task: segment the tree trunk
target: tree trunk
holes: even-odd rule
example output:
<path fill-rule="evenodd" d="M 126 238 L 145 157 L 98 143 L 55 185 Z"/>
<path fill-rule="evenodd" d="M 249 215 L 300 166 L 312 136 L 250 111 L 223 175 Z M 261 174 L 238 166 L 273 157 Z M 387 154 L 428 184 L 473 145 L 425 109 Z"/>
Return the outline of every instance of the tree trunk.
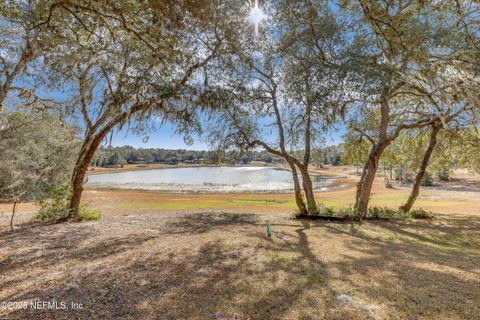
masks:
<path fill-rule="evenodd" d="M 299 180 L 297 171 L 294 163 L 289 162 L 290 167 L 291 167 L 294 184 L 295 196 L 296 203 L 299 209 L 300 213 L 300 215 L 307 215 L 308 211 L 305 205 L 302 195 Z"/>
<path fill-rule="evenodd" d="M 81 197 L 83 190 L 84 179 L 85 179 L 89 164 L 90 164 L 96 151 L 100 145 L 105 136 L 108 131 L 103 130 L 107 132 L 102 132 L 95 136 L 95 137 L 92 141 L 87 148 L 83 149 L 82 150 L 78 157 L 76 165 L 71 178 L 72 190 L 69 207 L 70 212 L 68 218 L 74 218 L 78 216 L 79 209 L 80 205 Z"/>
<path fill-rule="evenodd" d="M 16 210 L 17 202 L 17 200 L 15 200 L 13 206 L 12 210 L 12 214 L 10 222 L 10 226 L 12 232 L 13 230 L 13 222 Z"/>
<path fill-rule="evenodd" d="M 72 192 L 69 207 L 70 211 L 69 218 L 73 218 L 77 216 L 79 211 L 80 204 L 84 181 L 88 168 L 89 163 L 85 157 L 80 163 L 79 167 L 76 168 L 74 174 L 72 178 Z"/>
<path fill-rule="evenodd" d="M 363 219 L 366 215 L 371 192 L 371 191 L 378 167 L 379 161 L 380 158 L 386 148 L 390 143 L 389 141 L 383 141 L 376 144 L 375 145 L 370 152 L 368 159 L 364 167 L 361 178 L 357 186 L 355 209 L 359 220 Z"/>
<path fill-rule="evenodd" d="M 318 210 L 313 190 L 313 186 L 312 181 L 308 172 L 308 168 L 305 166 L 299 166 L 300 171 L 302 175 L 303 185 L 304 190 L 307 201 L 307 206 L 309 214 L 313 214 L 318 213 Z"/>
<path fill-rule="evenodd" d="M 410 195 L 407 201 L 404 205 L 399 208 L 406 213 L 410 211 L 418 196 L 422 180 L 424 176 L 430 160 L 432 154 L 437 141 L 436 137 L 441 128 L 441 125 L 434 125 L 431 132 L 430 137 L 428 148 L 425 152 L 421 165 L 415 179 Z"/>

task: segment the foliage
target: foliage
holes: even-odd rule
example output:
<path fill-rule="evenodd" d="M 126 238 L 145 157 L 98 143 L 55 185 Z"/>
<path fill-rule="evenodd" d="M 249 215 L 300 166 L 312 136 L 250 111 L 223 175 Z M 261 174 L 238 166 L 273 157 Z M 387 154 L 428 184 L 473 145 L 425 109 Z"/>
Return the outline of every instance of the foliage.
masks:
<path fill-rule="evenodd" d="M 410 210 L 409 213 L 408 213 L 411 218 L 418 219 L 430 219 L 434 217 L 434 215 L 430 212 L 426 211 L 422 209 L 413 209 L 415 210 Z"/>
<path fill-rule="evenodd" d="M 369 209 L 367 213 L 366 218 L 377 219 L 390 219 L 399 216 L 399 212 L 393 209 L 388 208 L 386 207 L 382 208 L 378 207 L 373 207 Z"/>
<path fill-rule="evenodd" d="M 66 220 L 70 218 L 70 213 L 69 202 L 71 195 L 71 188 L 69 182 L 65 181 L 50 193 L 39 200 L 40 209 L 35 218 L 38 220 L 48 222 L 57 222 Z M 101 216 L 101 211 L 89 208 L 85 203 L 80 206 L 79 214 L 75 219 L 78 221 L 99 220 Z"/>
<path fill-rule="evenodd" d="M 422 209 L 416 209 L 406 212 L 399 210 L 386 207 L 372 207 L 368 209 L 365 219 L 374 219 L 372 220 L 381 219 L 405 219 L 409 218 L 418 219 L 429 219 L 433 218 L 433 214 L 429 212 Z M 357 214 L 354 208 L 351 207 L 336 209 L 332 207 L 329 207 L 319 201 L 318 206 L 319 210 L 317 214 L 312 216 L 320 218 L 323 217 L 329 218 L 328 217 L 338 218 L 348 220 L 352 220 L 357 218 Z M 298 217 L 304 218 L 298 212 L 295 217 L 300 218 Z"/>
<path fill-rule="evenodd" d="M 335 212 L 334 208 L 326 206 L 323 202 L 318 202 L 317 205 L 318 211 L 317 215 L 329 216 L 333 216 Z"/>
<path fill-rule="evenodd" d="M 46 195 L 41 199 L 39 199 L 40 209 L 36 216 L 37 220 L 52 222 L 66 220 L 69 216 L 70 211 L 69 206 L 69 200 L 71 193 L 71 188 L 69 182 L 64 182 L 53 190 L 50 194 Z"/>
<path fill-rule="evenodd" d="M 77 130 L 66 122 L 48 114 L 30 114 L 18 112 L 0 114 L 0 198 L 18 200 L 35 200 L 41 198 L 68 178 L 74 161 L 74 156 L 78 147 L 78 141 L 76 137 Z"/>
<path fill-rule="evenodd" d="M 319 166 L 329 164 L 336 166 L 341 164 L 341 160 L 344 152 L 343 147 L 343 143 L 338 145 L 328 146 L 317 148 L 312 149 L 312 162 Z"/>
<path fill-rule="evenodd" d="M 361 137 L 356 137 L 353 132 L 348 132 L 343 136 L 344 142 L 343 147 L 344 151 L 341 156 L 341 165 L 354 165 L 363 164 L 367 158 L 370 147 L 370 143 Z"/>
<path fill-rule="evenodd" d="M 426 171 L 421 181 L 421 186 L 432 186 L 433 184 L 433 178 L 430 172 Z"/>

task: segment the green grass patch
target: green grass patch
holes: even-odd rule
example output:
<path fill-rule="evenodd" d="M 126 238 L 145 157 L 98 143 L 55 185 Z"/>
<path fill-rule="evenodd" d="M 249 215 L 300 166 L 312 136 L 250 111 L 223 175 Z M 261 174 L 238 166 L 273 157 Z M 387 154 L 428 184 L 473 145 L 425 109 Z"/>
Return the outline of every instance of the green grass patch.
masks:
<path fill-rule="evenodd" d="M 78 216 L 78 220 L 84 221 L 95 220 L 95 221 L 100 219 L 101 218 L 101 214 L 100 210 L 93 209 L 86 206 L 82 206 L 79 211 Z"/>
<path fill-rule="evenodd" d="M 117 208 L 128 209 L 136 209 L 159 210 L 185 210 L 198 208 L 203 209 L 213 209 L 236 208 L 244 206 L 255 207 L 263 207 L 294 208 L 296 204 L 292 201 L 254 199 L 212 200 L 200 200 L 176 201 L 140 202 L 135 201 L 125 202 L 121 202 L 117 204 Z"/>

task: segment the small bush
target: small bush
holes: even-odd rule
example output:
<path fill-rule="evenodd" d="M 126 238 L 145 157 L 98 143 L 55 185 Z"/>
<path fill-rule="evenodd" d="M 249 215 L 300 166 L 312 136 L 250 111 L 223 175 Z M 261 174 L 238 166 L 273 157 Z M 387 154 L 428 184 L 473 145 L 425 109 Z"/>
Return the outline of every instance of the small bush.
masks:
<path fill-rule="evenodd" d="M 52 222 L 57 221 L 64 220 L 68 218 L 70 212 L 69 207 L 69 200 L 71 192 L 70 185 L 67 183 L 63 183 L 56 188 L 50 193 L 48 197 L 43 198 L 39 200 L 40 209 L 35 218 L 41 221 L 48 221 Z"/>
<path fill-rule="evenodd" d="M 355 209 L 350 207 L 351 208 L 343 208 L 338 210 L 334 216 L 342 217 L 343 218 L 348 219 L 352 219 L 356 217 L 356 213 Z"/>
<path fill-rule="evenodd" d="M 408 218 L 419 219 L 426 219 L 433 218 L 433 214 L 429 212 L 422 209 L 417 209 L 406 212 L 399 210 L 386 207 L 372 207 L 367 210 L 366 219 L 404 219 Z M 330 217 L 339 218 L 347 220 L 352 220 L 357 218 L 357 214 L 354 208 L 346 208 L 336 209 L 329 207 L 325 206 L 323 203 L 319 203 L 318 206 L 319 210 L 319 214 L 312 214 L 312 216 L 318 216 L 318 218 L 326 217 Z M 297 213 L 297 218 L 301 216 Z"/>
<path fill-rule="evenodd" d="M 392 218 L 395 214 L 394 210 L 388 208 L 372 207 L 373 208 L 369 208 L 367 212 L 367 218 L 372 218 L 377 219 L 381 218 L 384 219 L 388 218 Z"/>
<path fill-rule="evenodd" d="M 433 179 L 432 175 L 428 172 L 425 172 L 425 173 L 421 181 L 421 186 L 432 186 L 433 184 Z"/>
<path fill-rule="evenodd" d="M 334 216 L 335 212 L 334 208 L 326 206 L 323 202 L 319 202 L 318 204 L 317 202 L 318 214 L 318 215 L 327 216 Z"/>
<path fill-rule="evenodd" d="M 35 218 L 38 220 L 48 222 L 54 222 L 63 221 L 71 218 L 69 205 L 71 193 L 70 183 L 65 182 L 52 191 L 49 196 L 44 198 L 39 201 L 40 209 Z M 82 221 L 95 220 L 99 220 L 101 216 L 101 212 L 97 210 L 92 209 L 85 205 L 82 205 L 79 210 L 78 217 L 74 220 Z"/>
<path fill-rule="evenodd" d="M 411 218 L 416 219 L 429 219 L 433 218 L 433 214 L 430 212 L 426 211 L 422 209 L 414 209 L 416 210 L 412 210 L 408 213 Z"/>
<path fill-rule="evenodd" d="M 98 210 L 93 209 L 86 206 L 82 206 L 79 211 L 78 217 L 80 217 L 77 219 L 84 221 L 95 220 L 99 220 L 101 216 L 101 212 Z"/>

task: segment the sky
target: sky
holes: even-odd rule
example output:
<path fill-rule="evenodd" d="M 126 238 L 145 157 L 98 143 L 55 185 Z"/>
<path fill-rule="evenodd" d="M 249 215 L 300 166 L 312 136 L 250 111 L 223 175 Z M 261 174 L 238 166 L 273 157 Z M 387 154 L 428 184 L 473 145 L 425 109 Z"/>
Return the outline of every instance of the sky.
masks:
<path fill-rule="evenodd" d="M 194 137 L 194 144 L 188 146 L 184 141 L 183 136 L 175 134 L 175 126 L 168 122 L 155 130 L 148 135 L 148 140 L 144 142 L 144 137 L 136 135 L 131 132 L 127 132 L 127 129 L 123 129 L 119 132 L 115 133 L 112 139 L 112 146 L 120 146 L 129 145 L 138 148 L 152 148 L 175 149 L 200 150 L 208 150 L 208 145 L 202 142 L 199 137 Z"/>
<path fill-rule="evenodd" d="M 112 146 L 120 146 L 129 145 L 138 148 L 152 148 L 175 149 L 198 150 L 208 150 L 210 146 L 199 137 L 194 137 L 194 143 L 191 145 L 187 145 L 184 141 L 183 136 L 175 134 L 175 127 L 170 123 L 165 123 L 164 125 L 149 134 L 149 138 L 147 142 L 143 141 L 143 137 L 138 136 L 124 129 L 115 133 L 112 139 Z M 339 126 L 337 129 L 328 134 L 327 140 L 325 144 L 327 146 L 338 144 L 342 142 L 342 136 L 346 131 L 345 126 Z"/>

